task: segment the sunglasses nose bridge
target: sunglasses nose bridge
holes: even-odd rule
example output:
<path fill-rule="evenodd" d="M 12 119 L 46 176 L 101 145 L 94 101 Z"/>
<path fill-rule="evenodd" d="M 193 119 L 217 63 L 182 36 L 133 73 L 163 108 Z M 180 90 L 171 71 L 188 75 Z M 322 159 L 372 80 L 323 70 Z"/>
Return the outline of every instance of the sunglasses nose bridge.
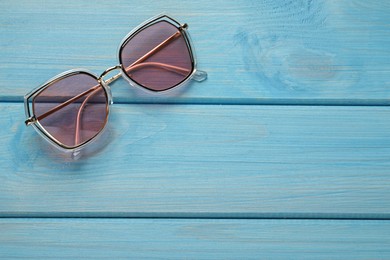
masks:
<path fill-rule="evenodd" d="M 117 80 L 118 78 L 122 77 L 122 76 L 121 72 L 107 79 L 104 79 L 105 76 L 112 71 L 117 70 L 121 70 L 122 66 L 123 65 L 118 65 L 111 67 L 107 69 L 99 76 L 98 80 L 99 82 L 103 82 L 108 85 L 113 82 Z"/>
<path fill-rule="evenodd" d="M 121 65 L 117 65 L 107 69 L 99 76 L 98 81 L 106 90 L 106 92 L 108 96 L 108 101 L 111 106 L 113 104 L 113 100 L 110 86 L 108 85 L 113 82 L 122 76 L 121 72 L 107 79 L 104 79 L 105 76 L 109 73 L 115 70 L 121 70 L 122 66 Z"/>

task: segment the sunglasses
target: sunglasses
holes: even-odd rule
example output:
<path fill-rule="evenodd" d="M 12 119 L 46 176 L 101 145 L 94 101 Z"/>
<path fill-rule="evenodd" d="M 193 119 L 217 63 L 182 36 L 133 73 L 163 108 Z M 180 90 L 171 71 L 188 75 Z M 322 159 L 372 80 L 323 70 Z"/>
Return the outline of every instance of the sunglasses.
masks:
<path fill-rule="evenodd" d="M 78 69 L 67 71 L 54 77 L 25 96 L 25 111 L 27 118 L 25 125 L 32 125 L 41 136 L 62 151 L 79 151 L 98 137 L 104 129 L 108 120 L 109 112 L 109 106 L 113 103 L 109 84 L 123 76 L 131 85 L 153 93 L 166 92 L 184 85 L 191 80 L 202 81 L 207 78 L 207 72 L 197 70 L 195 55 L 187 29 L 188 24 L 181 24 L 167 15 L 160 15 L 144 22 L 128 34 L 121 42 L 118 53 L 119 65 L 108 68 L 98 77 L 88 70 Z M 117 74 L 107 79 L 103 79 L 109 72 L 119 70 Z"/>

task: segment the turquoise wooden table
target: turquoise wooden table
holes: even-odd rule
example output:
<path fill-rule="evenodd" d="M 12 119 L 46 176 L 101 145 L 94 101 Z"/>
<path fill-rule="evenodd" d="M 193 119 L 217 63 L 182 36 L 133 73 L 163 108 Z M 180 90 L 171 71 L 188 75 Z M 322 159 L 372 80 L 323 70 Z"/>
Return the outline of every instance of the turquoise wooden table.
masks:
<path fill-rule="evenodd" d="M 390 259 L 390 4 L 386 1 L 345 0 L 341 1 L 236 0 L 228 1 L 98 1 L 94 4 L 80 1 L 14 1 L 0 1 L 0 139 L 0 259 L 30 258 L 35 259 L 119 258 L 215 259 Z M 23 95 L 56 74 L 69 69 L 83 67 L 98 74 L 117 63 L 117 48 L 122 38 L 141 22 L 163 11 L 188 24 L 197 54 L 199 67 L 209 72 L 207 81 L 190 85 L 174 96 L 153 96 L 140 93 L 120 79 L 111 85 L 114 99 L 105 146 L 89 156 L 73 162 L 52 152 L 33 130 L 24 126 Z"/>

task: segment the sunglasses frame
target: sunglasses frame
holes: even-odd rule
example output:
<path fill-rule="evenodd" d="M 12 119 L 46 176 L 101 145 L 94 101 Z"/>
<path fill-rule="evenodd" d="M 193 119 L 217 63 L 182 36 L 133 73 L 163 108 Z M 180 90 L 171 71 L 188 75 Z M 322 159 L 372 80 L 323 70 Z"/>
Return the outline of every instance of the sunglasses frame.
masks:
<path fill-rule="evenodd" d="M 188 25 L 186 24 L 182 24 L 165 14 L 161 14 L 147 20 L 136 27 L 125 36 L 121 42 L 118 49 L 118 57 L 119 65 L 111 67 L 105 70 L 99 77 L 90 71 L 82 68 L 69 70 L 55 76 L 25 95 L 24 100 L 26 118 L 25 123 L 27 125 L 32 125 L 37 132 L 47 141 L 55 147 L 64 152 L 71 152 L 75 153 L 80 151 L 87 145 L 98 139 L 102 134 L 106 128 L 109 117 L 110 110 L 109 107 L 113 104 L 113 100 L 109 84 L 120 77 L 122 77 L 132 86 L 150 93 L 159 94 L 164 93 L 168 93 L 187 84 L 190 80 L 201 81 L 205 80 L 207 78 L 207 74 L 205 71 L 197 70 L 195 53 L 193 48 L 191 39 L 187 31 Z M 105 92 L 107 108 L 107 112 L 105 122 L 103 127 L 95 136 L 84 142 L 72 147 L 67 146 L 56 139 L 43 127 L 34 115 L 33 103 L 36 97 L 44 90 L 52 84 L 69 76 L 80 74 L 86 74 L 96 79 Z M 188 49 L 192 64 L 192 70 L 186 78 L 185 78 L 179 83 L 165 90 L 153 90 L 139 84 L 130 78 L 124 70 L 121 58 L 121 53 L 125 45 L 129 41 L 139 32 L 160 21 L 165 21 L 176 27 L 179 30 L 185 41 Z M 102 79 L 105 75 L 114 70 L 121 70 L 118 74 L 106 80 Z"/>

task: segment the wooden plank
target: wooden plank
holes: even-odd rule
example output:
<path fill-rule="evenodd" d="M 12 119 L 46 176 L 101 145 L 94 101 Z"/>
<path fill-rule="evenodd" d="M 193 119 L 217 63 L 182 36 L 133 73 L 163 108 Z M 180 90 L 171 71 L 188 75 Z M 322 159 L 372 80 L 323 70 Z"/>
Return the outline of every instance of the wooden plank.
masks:
<path fill-rule="evenodd" d="M 388 58 L 390 54 L 390 43 L 389 22 L 390 4 L 385 1 L 346 0 L 342 1 L 249 1 L 245 0 L 217 1 L 202 0 L 191 3 L 171 0 L 162 2 L 148 1 L 139 2 L 129 1 L 102 1 L 88 3 L 72 0 L 62 2 L 17 0 L 13 1 L 1 1 L 0 6 L 3 13 L 0 17 L 0 101 L 21 101 L 24 94 L 58 73 L 73 68 L 84 67 L 100 73 L 110 66 L 117 64 L 116 55 L 118 45 L 124 35 L 144 20 L 169 8 L 170 14 L 181 21 L 188 22 L 198 56 L 199 66 L 209 72 L 209 78 L 205 83 L 189 85 L 181 95 L 161 97 L 146 95 L 132 89 L 123 81 L 114 84 L 116 91 L 115 95 L 118 102 L 141 102 L 214 103 L 275 104 L 390 104 L 390 63 Z"/>
<path fill-rule="evenodd" d="M 5 259 L 25 258 L 34 259 L 80 259 L 98 259 L 102 258 L 129 259 L 240 259 L 383 259 L 390 259 L 390 221 L 373 221 L 285 220 L 201 220 L 191 219 L 187 220 L 171 219 L 0 219 L 0 258 Z"/>
<path fill-rule="evenodd" d="M 90 156 L 71 163 L 52 151 L 33 129 L 26 129 L 24 125 L 23 107 L 22 103 L 0 103 L 0 120 L 5 127 L 0 128 L 1 143 L 0 150 L 0 215 L 5 216 L 168 216 L 179 217 L 293 217 L 390 218 L 390 196 L 389 168 L 390 164 L 390 134 L 390 107 L 252 106 L 181 105 L 113 105 L 107 137 L 100 143 L 106 146 Z"/>

